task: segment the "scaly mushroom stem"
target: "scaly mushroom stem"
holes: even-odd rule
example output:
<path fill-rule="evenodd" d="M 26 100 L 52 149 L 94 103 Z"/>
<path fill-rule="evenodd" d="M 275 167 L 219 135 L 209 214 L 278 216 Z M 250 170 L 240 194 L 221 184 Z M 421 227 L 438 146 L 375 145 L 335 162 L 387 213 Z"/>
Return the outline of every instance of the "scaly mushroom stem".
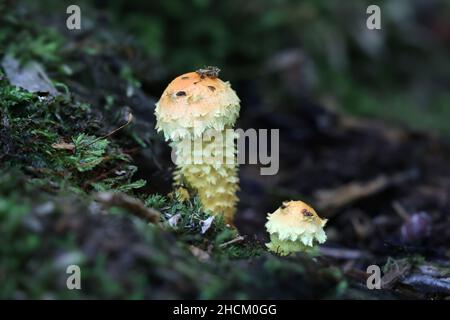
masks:
<path fill-rule="evenodd" d="M 204 207 L 214 213 L 222 213 L 226 222 L 231 224 L 236 210 L 238 184 L 236 154 L 236 147 L 234 141 L 234 132 L 231 136 L 224 131 L 210 130 L 208 135 L 191 140 L 185 140 L 171 143 L 172 147 L 176 150 L 177 160 L 177 169 L 174 178 L 176 184 L 188 183 L 188 186 L 196 190 Z"/>

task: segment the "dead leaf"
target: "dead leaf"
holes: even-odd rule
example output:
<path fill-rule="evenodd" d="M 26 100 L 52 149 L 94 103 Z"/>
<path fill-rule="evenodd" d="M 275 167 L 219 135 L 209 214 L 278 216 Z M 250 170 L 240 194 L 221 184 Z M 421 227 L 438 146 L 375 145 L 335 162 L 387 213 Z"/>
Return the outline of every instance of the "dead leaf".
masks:
<path fill-rule="evenodd" d="M 178 224 L 179 221 L 181 217 L 181 215 L 182 214 L 178 213 L 172 216 L 168 219 L 168 224 L 173 228 L 175 228 Z"/>
<path fill-rule="evenodd" d="M 52 148 L 59 150 L 66 150 L 73 151 L 75 149 L 75 145 L 73 143 L 59 142 L 51 145 Z"/>
<path fill-rule="evenodd" d="M 416 170 L 408 170 L 410 171 L 401 172 L 391 176 L 381 175 L 368 182 L 353 182 L 331 190 L 318 190 L 315 194 L 315 201 L 317 209 L 321 210 L 326 209 L 336 209 L 358 200 L 378 193 L 391 186 L 400 184 L 415 179 L 418 174 Z"/>
<path fill-rule="evenodd" d="M 31 92 L 45 92 L 53 96 L 58 95 L 58 92 L 53 85 L 47 75 L 42 65 L 34 61 L 31 61 L 22 67 L 19 61 L 11 55 L 5 55 L 1 63 L 2 66 L 11 85 L 19 87 Z"/>
<path fill-rule="evenodd" d="M 214 220 L 214 216 L 212 216 L 208 218 L 207 219 L 200 222 L 201 226 L 201 234 L 205 234 L 210 228 Z"/>

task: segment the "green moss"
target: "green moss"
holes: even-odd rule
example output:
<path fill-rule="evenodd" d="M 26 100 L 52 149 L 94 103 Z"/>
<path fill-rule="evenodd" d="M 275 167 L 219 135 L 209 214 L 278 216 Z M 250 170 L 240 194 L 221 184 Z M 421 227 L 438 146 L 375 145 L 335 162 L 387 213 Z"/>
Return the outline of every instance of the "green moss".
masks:
<path fill-rule="evenodd" d="M 149 196 L 145 201 L 145 205 L 160 210 L 162 214 L 162 218 L 165 229 L 169 230 L 175 234 L 183 241 L 200 247 L 206 249 L 210 244 L 215 245 L 229 241 L 238 234 L 235 230 L 225 225 L 223 218 L 216 215 L 207 229 L 204 225 L 211 217 L 211 213 L 203 209 L 200 200 L 196 196 L 190 200 L 182 200 L 178 197 L 164 197 L 157 194 Z"/>

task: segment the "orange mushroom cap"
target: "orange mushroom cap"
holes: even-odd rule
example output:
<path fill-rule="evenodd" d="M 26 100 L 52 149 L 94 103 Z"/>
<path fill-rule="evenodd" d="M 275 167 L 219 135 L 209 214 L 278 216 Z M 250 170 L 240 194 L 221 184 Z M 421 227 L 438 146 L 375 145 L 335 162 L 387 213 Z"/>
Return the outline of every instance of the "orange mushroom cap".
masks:
<path fill-rule="evenodd" d="M 232 126 L 236 120 L 239 113 L 240 106 L 239 105 L 240 101 L 236 94 L 228 82 L 225 82 L 216 77 L 205 76 L 197 72 L 189 72 L 174 79 L 166 88 L 156 106 L 155 113 L 158 121 L 157 126 L 158 131 L 163 131 L 166 139 L 177 140 L 193 136 L 198 137 L 207 129 L 222 130 L 228 126 Z"/>

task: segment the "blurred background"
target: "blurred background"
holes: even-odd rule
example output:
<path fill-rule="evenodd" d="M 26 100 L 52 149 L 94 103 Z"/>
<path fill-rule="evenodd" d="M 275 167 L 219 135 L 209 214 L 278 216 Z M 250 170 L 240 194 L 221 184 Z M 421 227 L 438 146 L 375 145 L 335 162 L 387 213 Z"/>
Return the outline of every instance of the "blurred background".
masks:
<path fill-rule="evenodd" d="M 445 0 L 346 0 L 248 0 L 244 1 L 182 0 L 150 1 L 115 0 L 77 1 L 6 1 L 0 4 L 0 13 L 5 22 L 0 25 L 0 54 L 11 54 L 20 61 L 39 60 L 58 90 L 88 104 L 104 118 L 92 127 L 87 127 L 80 120 L 73 130 L 98 135 L 108 133 L 129 110 L 135 115 L 134 125 L 111 138 L 124 152 L 131 155 L 137 178 L 148 180 L 144 188 L 130 192 L 139 197 L 170 192 L 173 166 L 169 160 L 170 150 L 160 135 L 154 131 L 154 104 L 170 81 L 178 75 L 209 65 L 221 68 L 220 78 L 230 82 L 241 99 L 241 113 L 237 127 L 245 129 L 250 128 L 280 129 L 280 172 L 274 176 L 260 176 L 258 166 L 244 164 L 240 169 L 241 189 L 236 225 L 241 233 L 262 242 L 268 238 L 264 227 L 267 212 L 273 212 L 284 200 L 303 199 L 315 207 L 321 216 L 329 219 L 327 230 L 329 251 L 336 264 L 358 269 L 373 261 L 385 262 L 388 256 L 407 253 L 448 260 L 450 256 L 450 166 L 450 2 Z M 70 3 L 80 5 L 82 17 L 81 30 L 67 31 L 65 10 Z M 367 6 L 375 4 L 381 8 L 381 30 L 370 30 L 366 28 Z M 97 180 L 95 185 L 83 182 L 83 188 L 99 190 Z M 43 157 L 30 164 L 45 167 Z M 104 178 L 108 171 L 103 167 L 96 175 Z M 81 179 L 90 180 L 81 174 Z"/>
<path fill-rule="evenodd" d="M 177 75 L 207 65 L 218 65 L 222 70 L 222 78 L 230 81 L 241 95 L 244 110 L 255 107 L 269 112 L 282 109 L 298 108 L 304 96 L 313 97 L 316 102 L 331 109 L 405 124 L 413 128 L 450 134 L 449 86 L 450 4 L 444 0 L 392 0 L 375 2 L 381 9 L 382 30 L 369 30 L 366 26 L 366 9 L 373 1 L 358 1 L 314 0 L 227 1 L 195 0 L 144 1 L 78 1 L 82 9 L 82 34 L 104 31 L 107 24 L 117 27 L 139 42 L 148 58 L 153 59 L 156 67 L 137 70 L 137 75 L 146 91 L 157 98 L 168 82 Z M 64 11 L 70 1 L 44 1 L 34 3 L 38 10 Z M 53 25 L 63 30 L 66 15 L 62 14 L 59 24 Z M 48 20 L 42 27 L 52 22 Z"/>
<path fill-rule="evenodd" d="M 366 9 L 372 1 L 292 1 L 286 0 L 264 1 L 215 1 L 201 0 L 189 2 L 179 0 L 150 3 L 127 1 L 99 1 L 98 5 L 113 15 L 128 32 L 139 39 L 149 55 L 158 61 L 167 80 L 175 75 L 206 65 L 219 65 L 223 70 L 222 76 L 240 89 L 244 108 L 253 104 L 270 111 L 298 107 L 300 98 L 312 95 L 317 102 L 332 108 L 359 115 L 374 116 L 407 124 L 414 128 L 427 129 L 449 134 L 450 104 L 449 89 L 450 3 L 446 1 L 404 0 L 380 1 L 382 30 L 368 30 L 366 26 Z"/>

